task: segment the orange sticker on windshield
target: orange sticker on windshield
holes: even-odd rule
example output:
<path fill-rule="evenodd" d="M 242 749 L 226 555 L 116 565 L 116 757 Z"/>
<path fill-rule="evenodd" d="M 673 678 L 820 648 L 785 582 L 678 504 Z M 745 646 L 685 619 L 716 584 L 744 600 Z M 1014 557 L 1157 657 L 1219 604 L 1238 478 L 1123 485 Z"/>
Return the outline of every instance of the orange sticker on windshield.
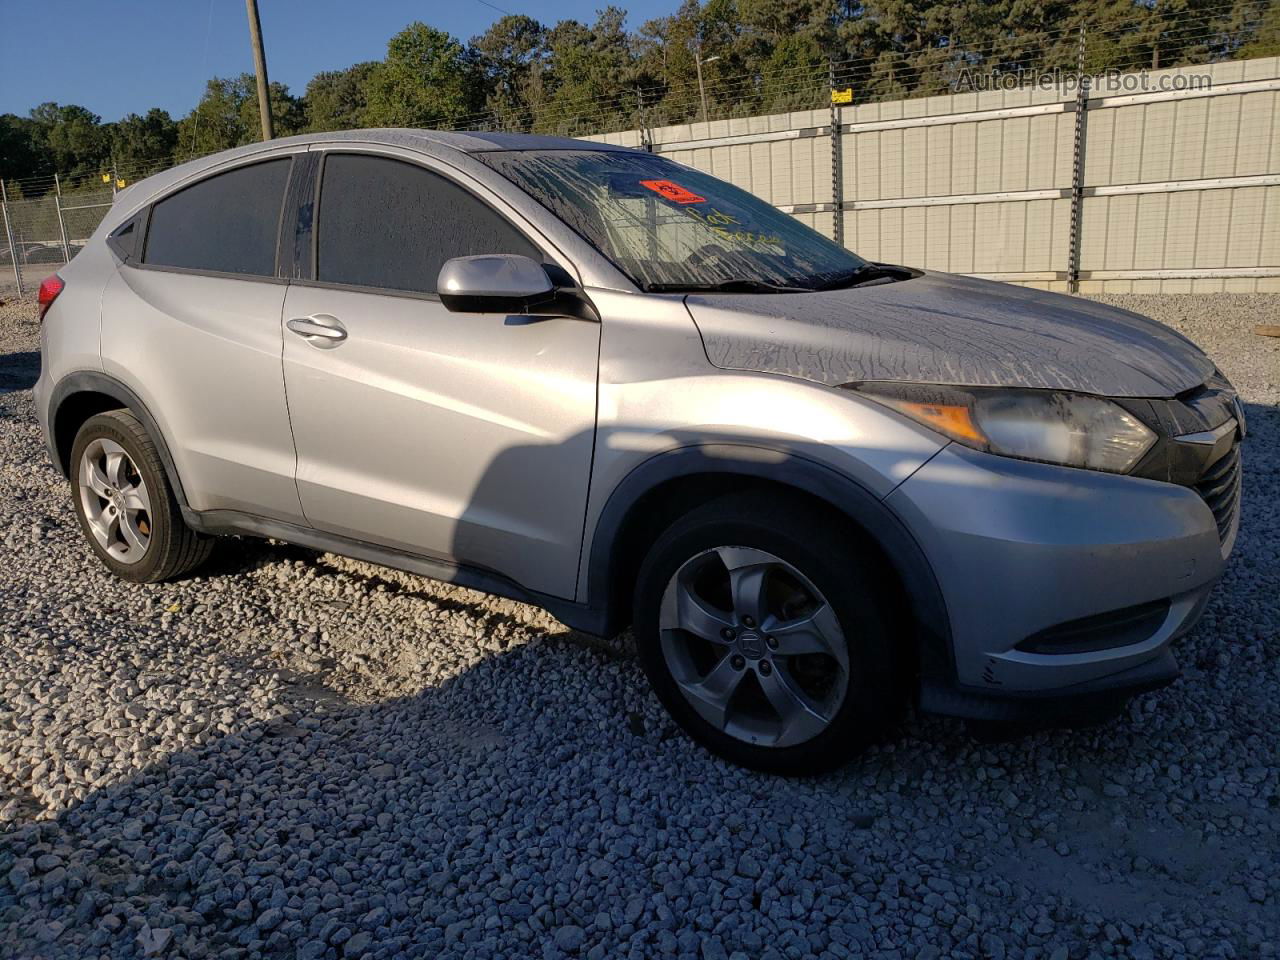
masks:
<path fill-rule="evenodd" d="M 660 194 L 667 199 L 679 204 L 693 204 L 706 202 L 704 197 L 695 194 L 672 181 L 663 179 L 639 181 L 641 185 Z"/>

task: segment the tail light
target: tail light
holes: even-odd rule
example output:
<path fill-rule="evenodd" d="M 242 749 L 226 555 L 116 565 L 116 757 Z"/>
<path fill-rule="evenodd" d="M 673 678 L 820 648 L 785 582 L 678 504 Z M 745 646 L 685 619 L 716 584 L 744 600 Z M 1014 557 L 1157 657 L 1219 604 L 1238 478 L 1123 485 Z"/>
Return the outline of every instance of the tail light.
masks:
<path fill-rule="evenodd" d="M 40 318 L 42 320 L 51 305 L 65 287 L 65 283 L 58 275 L 54 274 L 46 278 L 40 285 L 37 298 Z"/>

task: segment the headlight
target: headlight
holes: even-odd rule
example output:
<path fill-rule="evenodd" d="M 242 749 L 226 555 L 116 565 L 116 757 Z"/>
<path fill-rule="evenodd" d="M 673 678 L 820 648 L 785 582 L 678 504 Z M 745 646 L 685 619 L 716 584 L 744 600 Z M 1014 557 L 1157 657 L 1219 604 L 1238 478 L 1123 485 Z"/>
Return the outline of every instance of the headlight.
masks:
<path fill-rule="evenodd" d="M 1152 430 L 1116 403 L 1090 395 L 1050 391 L 871 382 L 848 384 L 848 388 L 889 407 L 959 443 L 983 451 L 1011 457 L 1115 473 L 1127 473 L 1142 459 L 1158 438 Z"/>

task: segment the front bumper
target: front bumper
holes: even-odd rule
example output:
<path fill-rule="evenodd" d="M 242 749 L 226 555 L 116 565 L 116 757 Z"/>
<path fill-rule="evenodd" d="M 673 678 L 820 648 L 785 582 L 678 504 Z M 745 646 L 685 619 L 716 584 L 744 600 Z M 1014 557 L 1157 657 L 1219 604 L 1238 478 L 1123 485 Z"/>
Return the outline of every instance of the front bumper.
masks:
<path fill-rule="evenodd" d="M 950 664 L 935 662 L 924 670 L 920 695 L 922 709 L 952 715 L 996 718 L 1049 706 L 1049 702 L 1140 691 L 1165 684 L 1178 676 L 1169 643 L 1194 625 L 1222 571 L 1232 538 L 1222 543 L 1213 514 L 1195 490 L 1163 482 L 1013 460 L 977 452 L 952 443 L 902 484 L 885 500 L 913 532 L 930 560 L 947 608 L 951 631 Z M 1130 630 L 1112 645 L 1094 635 L 1077 649 L 1059 643 L 1053 652 L 1029 651 L 1027 640 L 1075 621 L 1095 622 L 1100 615 L 1154 603 L 1166 612 L 1137 637 Z"/>

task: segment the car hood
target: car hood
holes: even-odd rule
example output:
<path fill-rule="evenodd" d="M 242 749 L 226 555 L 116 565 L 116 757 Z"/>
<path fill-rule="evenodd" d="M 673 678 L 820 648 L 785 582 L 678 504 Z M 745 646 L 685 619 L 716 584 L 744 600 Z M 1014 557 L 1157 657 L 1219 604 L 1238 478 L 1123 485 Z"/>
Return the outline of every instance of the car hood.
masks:
<path fill-rule="evenodd" d="M 1168 397 L 1203 384 L 1215 366 L 1193 343 L 1171 329 L 1139 314 L 1088 300 L 990 281 L 926 272 L 912 279 L 832 291 L 798 294 L 689 295 L 686 301 L 712 363 L 719 367 L 783 374 L 834 385 L 867 380 L 1059 389 L 1115 397 Z"/>

